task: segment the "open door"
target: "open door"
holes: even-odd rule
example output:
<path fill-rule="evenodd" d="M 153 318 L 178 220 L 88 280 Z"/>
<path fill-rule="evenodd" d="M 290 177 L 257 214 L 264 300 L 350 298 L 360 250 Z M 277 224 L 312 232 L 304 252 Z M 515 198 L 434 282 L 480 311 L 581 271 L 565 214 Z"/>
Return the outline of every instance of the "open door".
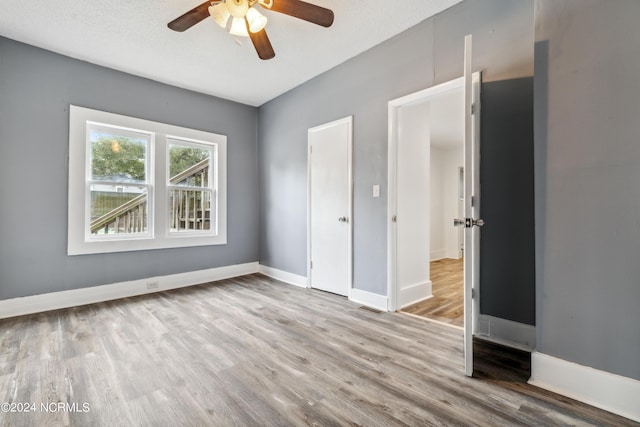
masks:
<path fill-rule="evenodd" d="M 465 374 L 471 377 L 473 373 L 473 335 L 477 327 L 477 321 L 479 313 L 479 285 L 480 228 L 485 222 L 479 218 L 480 210 L 480 187 L 479 183 L 480 175 L 480 139 L 479 135 L 480 121 L 480 73 L 472 73 L 471 61 L 472 57 L 472 36 L 468 34 L 465 38 L 464 57 L 464 105 L 465 119 L 464 142 L 464 219 L 454 220 L 454 225 L 464 226 L 464 346 Z"/>

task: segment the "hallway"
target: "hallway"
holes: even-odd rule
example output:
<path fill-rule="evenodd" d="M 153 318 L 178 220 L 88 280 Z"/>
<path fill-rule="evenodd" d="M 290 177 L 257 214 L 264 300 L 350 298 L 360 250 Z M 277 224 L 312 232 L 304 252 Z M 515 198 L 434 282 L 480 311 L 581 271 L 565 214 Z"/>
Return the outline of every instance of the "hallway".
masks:
<path fill-rule="evenodd" d="M 464 275 L 463 266 L 463 258 L 458 259 L 442 259 L 430 262 L 433 297 L 407 307 L 400 311 L 416 315 L 463 328 L 464 319 L 463 288 Z"/>

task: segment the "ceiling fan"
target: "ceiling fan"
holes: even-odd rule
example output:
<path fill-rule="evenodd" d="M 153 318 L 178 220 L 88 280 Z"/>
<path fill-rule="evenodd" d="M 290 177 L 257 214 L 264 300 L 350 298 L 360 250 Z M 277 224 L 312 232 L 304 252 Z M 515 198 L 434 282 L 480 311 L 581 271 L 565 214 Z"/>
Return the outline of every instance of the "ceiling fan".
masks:
<path fill-rule="evenodd" d="M 210 16 L 222 27 L 226 29 L 231 21 L 229 33 L 238 36 L 249 36 L 260 58 L 266 60 L 276 56 L 265 29 L 267 19 L 254 6 L 258 4 L 265 9 L 285 14 L 294 17 L 325 27 L 329 27 L 333 24 L 334 16 L 333 12 L 329 9 L 298 0 L 209 0 L 192 9 L 169 23 L 168 27 L 175 31 L 181 32 L 186 30 Z"/>

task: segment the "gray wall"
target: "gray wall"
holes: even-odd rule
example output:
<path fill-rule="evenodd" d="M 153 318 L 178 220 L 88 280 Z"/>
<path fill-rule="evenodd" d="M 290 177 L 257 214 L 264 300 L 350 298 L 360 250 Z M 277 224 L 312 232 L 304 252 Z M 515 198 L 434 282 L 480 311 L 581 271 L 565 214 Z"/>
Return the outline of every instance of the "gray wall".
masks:
<path fill-rule="evenodd" d="M 484 81 L 493 81 L 533 75 L 533 1 L 489 0 L 468 0 L 424 22 L 260 107 L 259 124 L 260 206 L 260 257 L 263 264 L 300 275 L 306 275 L 306 231 L 307 129 L 347 115 L 354 115 L 354 282 L 355 288 L 386 295 L 387 201 L 387 104 L 390 100 L 463 75 L 463 36 L 471 32 L 474 37 L 474 68 L 483 70 Z M 381 184 L 381 198 L 371 198 L 373 184 Z"/>
<path fill-rule="evenodd" d="M 481 93 L 482 112 L 481 117 L 480 175 L 481 197 L 481 217 L 486 223 L 481 232 L 481 249 L 480 272 L 481 281 L 480 306 L 482 313 L 535 326 L 534 181 L 533 154 L 533 78 L 520 78 L 483 83 Z"/>
<path fill-rule="evenodd" d="M 640 140 L 639 75 L 640 67 L 640 2 L 633 0 L 537 0 L 535 72 L 535 128 L 537 343 L 539 351 L 562 359 L 640 380 Z"/>
<path fill-rule="evenodd" d="M 257 109 L 172 87 L 65 57 L 0 37 L 0 183 L 0 299 L 4 299 L 197 270 L 258 260 L 258 213 L 257 174 Z M 66 253 L 67 239 L 67 202 L 68 104 L 73 104 L 106 111 L 228 135 L 228 244 L 223 246 L 189 248 L 68 257 Z"/>

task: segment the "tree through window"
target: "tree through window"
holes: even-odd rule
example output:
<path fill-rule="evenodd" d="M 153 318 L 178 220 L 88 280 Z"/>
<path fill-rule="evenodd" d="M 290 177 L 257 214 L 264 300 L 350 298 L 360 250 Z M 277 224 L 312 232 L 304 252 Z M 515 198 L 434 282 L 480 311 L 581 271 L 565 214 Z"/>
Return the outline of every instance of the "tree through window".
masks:
<path fill-rule="evenodd" d="M 144 133 L 138 133 L 96 124 L 88 124 L 88 135 L 90 150 L 90 176 L 89 180 L 90 202 L 90 232 L 94 235 L 135 234 L 148 232 L 148 202 L 149 184 L 147 180 L 148 172 L 148 150 L 152 136 Z"/>

